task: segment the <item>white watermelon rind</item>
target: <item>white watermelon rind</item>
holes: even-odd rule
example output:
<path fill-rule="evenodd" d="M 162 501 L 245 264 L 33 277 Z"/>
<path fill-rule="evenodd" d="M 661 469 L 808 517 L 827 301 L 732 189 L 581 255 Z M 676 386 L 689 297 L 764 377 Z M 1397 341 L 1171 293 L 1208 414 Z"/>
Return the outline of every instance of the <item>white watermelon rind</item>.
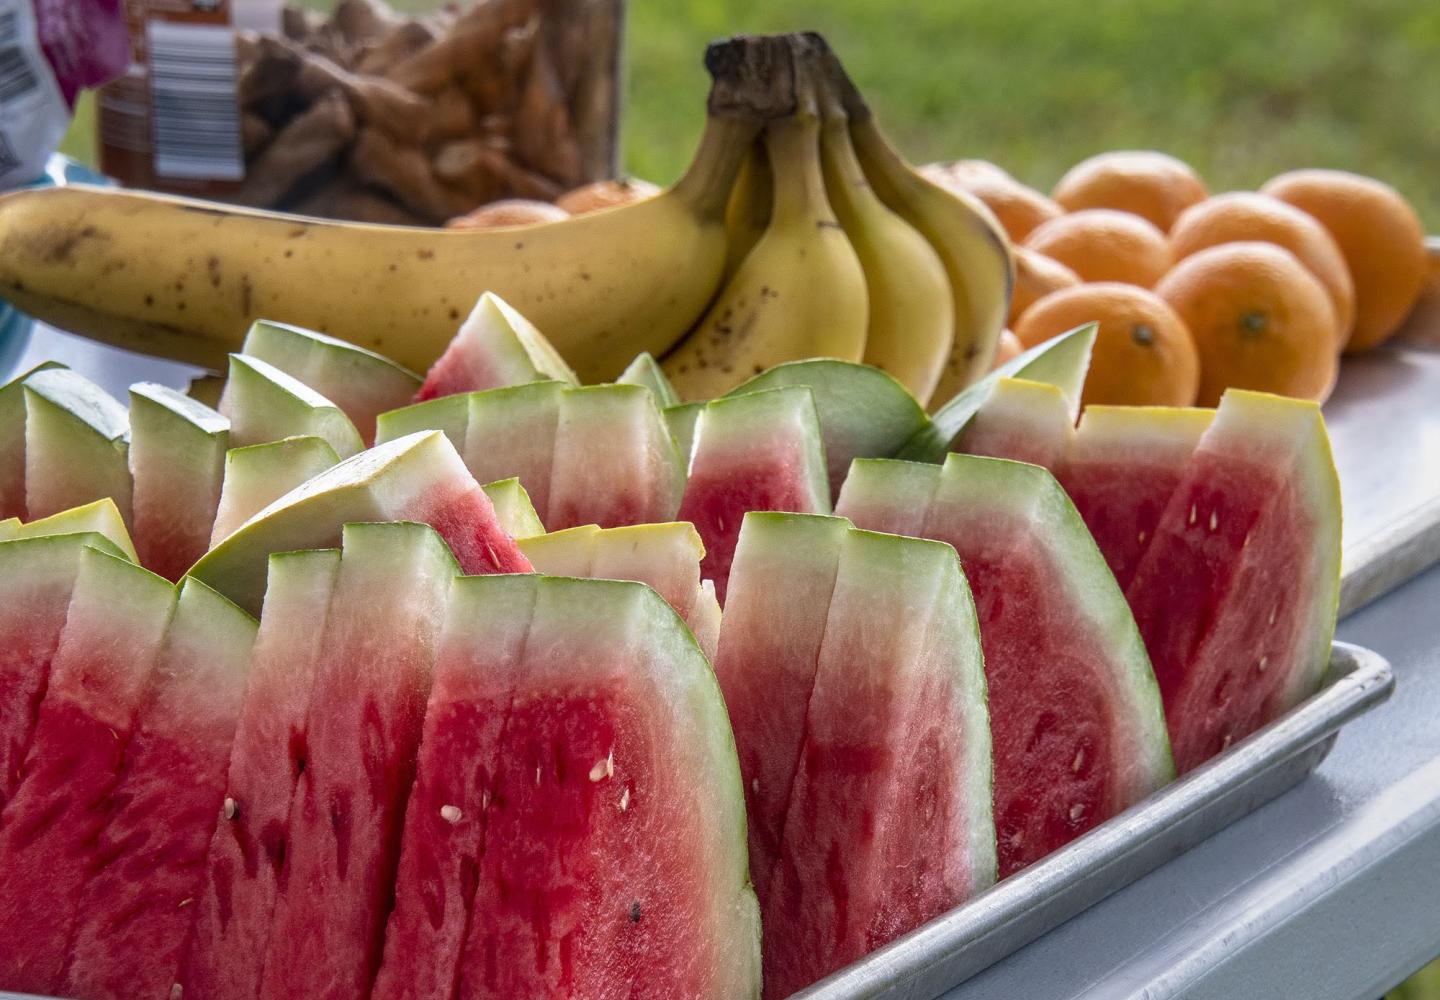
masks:
<path fill-rule="evenodd" d="M 382 413 L 376 418 L 376 444 L 383 444 L 419 431 L 428 430 L 441 430 L 450 440 L 458 452 L 464 454 L 469 418 L 468 394 L 456 394 L 416 403 Z"/>
<path fill-rule="evenodd" d="M 232 422 L 231 434 L 236 445 L 260 444 L 290 436 L 311 435 L 322 437 L 344 458 L 364 450 L 362 436 L 339 406 L 303 382 L 261 359 L 233 353 L 230 357 L 227 385 L 221 401 L 221 410 Z"/>
<path fill-rule="evenodd" d="M 211 548 L 217 545 L 262 509 L 315 476 L 339 463 L 341 458 L 326 440 L 316 436 L 294 436 L 267 443 L 231 449 L 225 454 L 220 495 L 212 527 Z"/>
<path fill-rule="evenodd" d="M 197 536 L 207 536 L 219 504 L 229 438 L 229 420 L 207 406 L 167 386 L 142 382 L 130 386 L 130 444 L 128 458 L 133 484 L 133 504 L 137 520 L 142 509 L 164 518 L 194 517 Z M 142 533 L 142 524 L 136 523 L 137 535 Z"/>
<path fill-rule="evenodd" d="M 545 529 L 525 488 L 517 476 L 481 485 L 495 510 L 497 519 L 505 532 L 517 540 L 544 534 Z"/>
<path fill-rule="evenodd" d="M 23 384 L 25 395 L 25 449 L 27 504 L 32 520 L 37 513 L 31 498 L 54 487 L 50 480 L 83 476 L 89 496 L 70 498 L 71 502 L 86 502 L 106 496 L 112 497 L 128 524 L 131 510 L 131 478 L 128 463 L 129 427 L 127 410 L 97 385 L 69 369 L 47 369 L 28 376 Z"/>

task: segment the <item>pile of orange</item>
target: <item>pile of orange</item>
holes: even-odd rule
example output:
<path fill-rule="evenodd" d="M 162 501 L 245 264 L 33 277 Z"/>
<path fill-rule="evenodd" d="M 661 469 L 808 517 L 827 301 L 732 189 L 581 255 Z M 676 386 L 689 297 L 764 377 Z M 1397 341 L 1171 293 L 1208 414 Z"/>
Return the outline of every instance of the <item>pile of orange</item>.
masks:
<path fill-rule="evenodd" d="M 1215 405 L 1224 389 L 1234 386 L 1323 401 L 1334 386 L 1341 354 L 1369 350 L 1392 336 L 1415 308 L 1430 269 L 1421 222 L 1403 196 L 1384 182 L 1336 170 L 1296 170 L 1273 178 L 1258 191 L 1212 195 L 1189 165 L 1159 152 L 1110 152 L 1090 158 L 1067 171 L 1048 197 L 984 160 L 932 165 L 927 172 L 941 183 L 969 191 L 990 206 L 1016 246 L 1016 286 L 1000 361 L 1085 322 L 1099 321 L 1099 332 L 1082 402 L 1139 405 Z"/>

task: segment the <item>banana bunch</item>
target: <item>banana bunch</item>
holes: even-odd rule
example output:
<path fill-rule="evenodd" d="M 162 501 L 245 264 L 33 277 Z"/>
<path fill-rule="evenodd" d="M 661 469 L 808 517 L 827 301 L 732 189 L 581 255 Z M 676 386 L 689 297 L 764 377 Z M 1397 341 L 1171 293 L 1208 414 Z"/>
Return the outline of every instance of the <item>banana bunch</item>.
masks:
<path fill-rule="evenodd" d="M 534 321 L 586 382 L 612 379 L 641 351 L 658 356 L 686 399 L 710 398 L 778 362 L 821 355 L 870 362 L 892 373 L 922 400 L 943 401 L 987 371 L 1008 306 L 1012 267 L 1005 236 L 984 207 L 924 180 L 890 146 L 837 61 L 817 35 L 740 37 L 712 45 L 705 58 L 713 79 L 705 132 L 690 167 L 675 185 L 653 198 L 561 221 L 495 230 L 437 230 L 334 222 L 151 194 L 79 186 L 19 192 L 0 197 L 0 296 L 43 321 L 129 349 L 219 368 L 256 318 L 267 318 L 327 332 L 423 371 L 439 356 L 480 293 L 492 290 Z"/>

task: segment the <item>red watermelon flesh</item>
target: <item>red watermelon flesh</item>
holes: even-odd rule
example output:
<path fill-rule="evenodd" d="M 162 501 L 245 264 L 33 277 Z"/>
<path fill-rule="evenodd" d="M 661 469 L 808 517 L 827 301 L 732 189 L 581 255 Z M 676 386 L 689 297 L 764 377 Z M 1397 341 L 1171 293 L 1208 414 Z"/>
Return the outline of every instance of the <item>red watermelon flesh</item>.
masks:
<path fill-rule="evenodd" d="M 1087 408 L 1057 475 L 1098 545 L 1122 590 L 1127 587 L 1141 558 L 1199 440 L 1213 418 L 1214 410 L 1185 408 L 1096 406 Z"/>
<path fill-rule="evenodd" d="M 106 812 L 108 817 L 92 859 L 65 968 L 63 995 L 91 1000 L 168 996 L 174 986 L 197 895 L 203 882 L 206 850 L 221 812 L 226 765 L 246 682 L 256 624 L 249 616 L 199 582 L 188 579 L 181 589 L 173 618 Z"/>
<path fill-rule="evenodd" d="M 995 383 L 988 396 L 960 436 L 956 452 L 1025 462 L 1055 470 L 1068 450 L 1074 430 L 1068 399 L 1060 388 L 1052 384 L 1021 379 L 1002 378 Z"/>
<path fill-rule="evenodd" d="M 409 799 L 396 885 L 396 903 L 387 923 L 384 959 L 372 996 L 377 1000 L 402 998 L 448 1000 L 456 989 L 461 954 L 469 928 L 489 804 L 494 791 L 496 756 L 534 606 L 536 577 L 508 576 L 477 584 L 477 577 L 460 580 L 453 585 L 424 723 L 415 783 Z"/>
<path fill-rule="evenodd" d="M 80 905 L 85 878 L 97 860 L 97 841 L 108 819 L 106 810 L 173 604 L 174 590 L 167 582 L 125 561 L 88 548 L 81 553 L 76 583 L 18 787 L 0 814 L 0 936 L 0 989 L 59 996 L 62 967 Z"/>
<path fill-rule="evenodd" d="M 788 807 L 781 850 L 764 913 L 764 995 L 778 1000 L 868 953 L 972 897 L 995 881 L 995 854 L 990 796 L 990 732 L 985 710 L 985 683 L 974 611 L 954 551 L 936 542 L 851 530 L 846 534 L 805 724 L 804 744 Z"/>
<path fill-rule="evenodd" d="M 463 572 L 471 575 L 530 572 L 531 566 L 501 525 L 492 503 L 478 482 L 457 479 L 437 484 L 428 491 L 415 497 L 409 515 L 413 520 L 427 524 L 437 532 L 449 547 Z"/>
<path fill-rule="evenodd" d="M 688 481 L 678 517 L 694 524 L 706 548 L 701 575 L 713 581 L 723 608 L 736 545 L 745 513 L 751 510 L 827 514 L 831 508 L 825 457 L 813 399 L 809 387 L 793 386 L 718 399 L 706 405 L 696 424 Z"/>
<path fill-rule="evenodd" d="M 790 794 L 803 743 L 806 707 L 813 687 L 841 550 L 848 524 L 839 518 L 754 511 L 745 516 L 737 547 L 728 606 L 722 617 L 715 671 L 728 708 L 740 762 L 748 821 L 750 873 L 762 910 L 768 905 L 771 877 L 778 858 Z"/>
<path fill-rule="evenodd" d="M 1191 769 L 1311 694 L 1320 682 L 1335 621 L 1338 592 L 1340 535 L 1339 491 L 1323 421 L 1315 404 L 1231 389 L 1227 392 L 1176 488 L 1126 592 L 1160 681 L 1179 770 Z"/>
<path fill-rule="evenodd" d="M 346 525 L 341 564 L 314 678 L 306 727 L 306 764 L 295 790 L 259 997 L 277 999 L 297 996 L 349 1000 L 366 995 L 380 964 L 385 922 L 393 890 L 407 796 L 411 787 L 441 613 L 456 564 L 438 536 L 425 525 L 398 523 Z"/>
<path fill-rule="evenodd" d="M 713 676 L 675 613 L 648 588 L 628 582 L 542 578 L 518 681 L 493 760 L 498 763 L 458 995 L 468 997 L 681 997 L 726 1000 L 759 994 L 758 916 L 745 874 L 743 810 L 733 748 Z"/>
<path fill-rule="evenodd" d="M 264 609 L 252 656 L 249 682 L 236 727 L 224 790 L 227 802 L 209 844 L 204 881 L 196 900 L 194 922 L 178 980 L 184 996 L 224 1000 L 252 1000 L 257 994 L 278 883 L 286 851 L 289 814 L 295 786 L 306 765 L 306 719 L 314 673 L 341 554 L 336 550 L 312 550 L 271 556 Z"/>

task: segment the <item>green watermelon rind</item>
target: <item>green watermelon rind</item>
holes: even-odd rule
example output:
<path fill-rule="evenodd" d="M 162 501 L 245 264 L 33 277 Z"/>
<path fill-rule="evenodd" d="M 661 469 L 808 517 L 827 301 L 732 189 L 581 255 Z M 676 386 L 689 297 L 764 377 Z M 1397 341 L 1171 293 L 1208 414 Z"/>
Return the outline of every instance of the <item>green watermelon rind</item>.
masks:
<path fill-rule="evenodd" d="M 105 498 L 27 523 L 16 522 L 8 527 L 8 522 L 0 523 L 0 540 L 63 536 L 74 534 L 84 534 L 103 539 L 106 544 L 96 546 L 135 563 L 139 562 L 135 549 L 116 504 L 111 498 Z"/>
<path fill-rule="evenodd" d="M 1000 378 L 1017 378 L 1054 384 L 1064 392 L 1070 404 L 1072 419 L 1076 414 L 1099 324 L 1090 323 L 1062 334 L 1030 349 L 1000 366 L 980 380 L 963 390 L 934 413 L 929 422 L 897 450 L 894 457 L 912 461 L 938 463 L 958 444 L 959 438 Z"/>
<path fill-rule="evenodd" d="M 545 530 L 526 489 L 516 476 L 481 485 L 495 510 L 497 518 L 507 534 L 518 540 L 543 534 Z"/>
<path fill-rule="evenodd" d="M 629 384 L 641 386 L 649 390 L 663 411 L 680 404 L 680 399 L 671 382 L 665 375 L 659 364 L 649 352 L 641 352 L 615 381 L 619 384 Z"/>
<path fill-rule="evenodd" d="M 225 393 L 221 401 L 221 410 L 232 420 L 232 435 L 238 443 L 257 444 L 289 436 L 312 435 L 324 438 L 344 458 L 363 451 L 364 444 L 358 430 L 339 406 L 300 380 L 263 360 L 240 354 L 231 354 Z"/>
<path fill-rule="evenodd" d="M 767 440 L 777 427 L 790 426 L 797 430 L 801 441 L 803 465 L 797 474 L 808 493 L 804 503 L 818 513 L 828 513 L 832 506 L 824 440 L 813 392 L 808 385 L 791 385 L 724 396 L 709 402 L 699 416 L 695 429 L 696 453 L 718 446 L 722 454 L 743 453 Z"/>
<path fill-rule="evenodd" d="M 468 394 L 457 394 L 437 398 L 387 411 L 377 416 L 376 445 L 383 444 L 422 430 L 441 430 L 450 440 L 458 452 L 464 453 L 469 421 L 469 409 Z"/>
<path fill-rule="evenodd" d="M 316 435 L 287 437 L 273 442 L 231 449 L 226 452 L 219 500 L 213 525 L 211 548 L 217 545 L 257 513 L 305 482 L 341 462 L 340 456 L 328 442 Z M 237 509 L 245 513 L 243 517 L 235 513 Z"/>
<path fill-rule="evenodd" d="M 38 471 L 50 468 L 81 472 L 93 488 L 88 500 L 110 495 L 128 522 L 130 514 L 131 480 L 128 463 L 129 427 L 127 410 L 97 385 L 77 373 L 63 368 L 37 371 L 24 380 L 27 502 Z"/>

